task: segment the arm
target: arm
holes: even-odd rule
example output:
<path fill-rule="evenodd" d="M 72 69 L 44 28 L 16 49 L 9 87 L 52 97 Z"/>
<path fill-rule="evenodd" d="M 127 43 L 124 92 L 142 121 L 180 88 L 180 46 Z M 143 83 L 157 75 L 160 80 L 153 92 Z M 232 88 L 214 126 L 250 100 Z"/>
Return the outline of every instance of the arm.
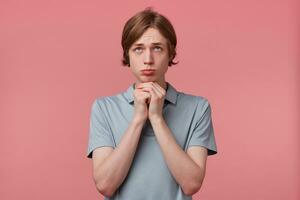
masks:
<path fill-rule="evenodd" d="M 115 191 L 119 187 L 126 177 L 132 162 L 137 146 L 140 136 L 144 121 L 138 120 L 137 118 L 133 118 L 122 138 L 120 143 L 114 150 L 112 147 L 98 148 L 94 150 L 93 157 L 93 175 L 96 186 L 98 191 L 102 194 L 109 197 L 113 195 Z"/>
<path fill-rule="evenodd" d="M 184 193 L 190 196 L 197 192 L 201 187 L 205 174 L 206 163 L 207 155 L 207 149 L 203 147 L 197 146 L 190 147 L 186 154 L 177 143 L 173 135 L 165 122 L 163 118 L 157 118 L 151 122 L 154 131 L 162 151 L 167 164 L 173 176 L 181 187 Z"/>

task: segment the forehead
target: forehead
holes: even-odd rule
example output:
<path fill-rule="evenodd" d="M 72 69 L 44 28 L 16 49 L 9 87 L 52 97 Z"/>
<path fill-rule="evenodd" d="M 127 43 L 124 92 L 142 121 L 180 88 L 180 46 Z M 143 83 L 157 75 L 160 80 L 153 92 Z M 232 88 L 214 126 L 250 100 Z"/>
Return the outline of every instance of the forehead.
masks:
<path fill-rule="evenodd" d="M 159 43 L 166 44 L 167 41 L 165 37 L 156 29 L 152 28 L 148 28 L 143 34 L 134 44 L 139 43 L 139 44 L 143 43 L 144 44 L 155 43 Z"/>

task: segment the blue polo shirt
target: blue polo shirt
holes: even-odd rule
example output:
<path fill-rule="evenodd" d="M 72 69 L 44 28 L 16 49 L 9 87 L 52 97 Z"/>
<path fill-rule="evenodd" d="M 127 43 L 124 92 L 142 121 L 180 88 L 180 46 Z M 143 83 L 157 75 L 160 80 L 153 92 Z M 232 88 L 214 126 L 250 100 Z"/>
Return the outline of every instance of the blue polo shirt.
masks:
<path fill-rule="evenodd" d="M 144 125 L 142 130 L 140 139 L 131 167 L 124 181 L 116 191 L 112 198 L 105 197 L 105 200 L 189 200 L 193 198 L 184 194 L 180 186 L 173 177 L 167 165 L 149 120 L 147 120 Z M 211 108 L 207 99 L 203 97 L 184 93 L 176 90 L 174 86 L 167 82 L 167 87 L 163 111 L 163 116 L 169 128 L 172 132 L 179 146 L 185 151 L 191 146 L 201 146 L 207 148 L 209 156 L 217 153 L 217 149 L 211 115 Z M 134 101 L 133 92 L 136 84 L 132 83 L 127 90 L 112 96 L 99 97 L 95 99 L 92 105 L 90 119 L 90 125 L 88 146 L 86 157 L 91 158 L 94 149 L 105 146 L 109 146 L 114 148 L 119 145 L 121 139 L 133 117 L 134 111 Z"/>

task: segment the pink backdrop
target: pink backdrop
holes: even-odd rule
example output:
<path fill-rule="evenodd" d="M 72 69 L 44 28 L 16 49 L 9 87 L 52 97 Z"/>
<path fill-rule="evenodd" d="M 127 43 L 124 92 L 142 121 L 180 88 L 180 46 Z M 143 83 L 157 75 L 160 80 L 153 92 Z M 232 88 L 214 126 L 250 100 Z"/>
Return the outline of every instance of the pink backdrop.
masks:
<path fill-rule="evenodd" d="M 211 103 L 216 138 L 219 154 L 208 158 L 207 172 L 203 186 L 193 199 L 210 200 L 296 200 L 300 198 L 299 115 L 299 57 L 296 21 L 299 17 L 296 13 L 298 8 L 295 1 L 289 0 L 229 1 L 197 1 L 193 3 L 150 1 L 114 1 L 104 4 L 100 1 L 76 1 L 72 0 L 54 1 L 11 1 L 1 0 L 0 5 L 0 71 L 1 106 L 0 129 L 0 199 L 7 200 L 27 199 L 49 200 L 56 199 L 103 199 L 95 188 L 92 178 L 92 162 L 85 157 L 87 147 L 91 102 L 98 96 L 113 95 L 126 89 L 133 79 L 129 69 L 121 66 L 121 31 L 126 20 L 132 15 L 148 6 L 152 6 L 171 20 L 178 34 L 178 56 L 179 64 L 170 68 L 167 74 L 167 80 L 174 84 L 178 90 L 207 97 Z"/>

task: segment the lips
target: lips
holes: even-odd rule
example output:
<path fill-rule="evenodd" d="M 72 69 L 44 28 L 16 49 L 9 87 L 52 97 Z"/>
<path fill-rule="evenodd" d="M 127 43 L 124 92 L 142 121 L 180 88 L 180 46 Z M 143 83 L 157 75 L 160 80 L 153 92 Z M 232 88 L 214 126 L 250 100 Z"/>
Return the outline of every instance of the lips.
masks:
<path fill-rule="evenodd" d="M 143 71 L 156 71 L 153 69 L 142 69 L 144 70 L 140 70 Z"/>
<path fill-rule="evenodd" d="M 142 74 L 145 75 L 149 76 L 154 74 L 155 70 L 151 69 L 144 69 L 146 70 L 141 70 Z"/>

